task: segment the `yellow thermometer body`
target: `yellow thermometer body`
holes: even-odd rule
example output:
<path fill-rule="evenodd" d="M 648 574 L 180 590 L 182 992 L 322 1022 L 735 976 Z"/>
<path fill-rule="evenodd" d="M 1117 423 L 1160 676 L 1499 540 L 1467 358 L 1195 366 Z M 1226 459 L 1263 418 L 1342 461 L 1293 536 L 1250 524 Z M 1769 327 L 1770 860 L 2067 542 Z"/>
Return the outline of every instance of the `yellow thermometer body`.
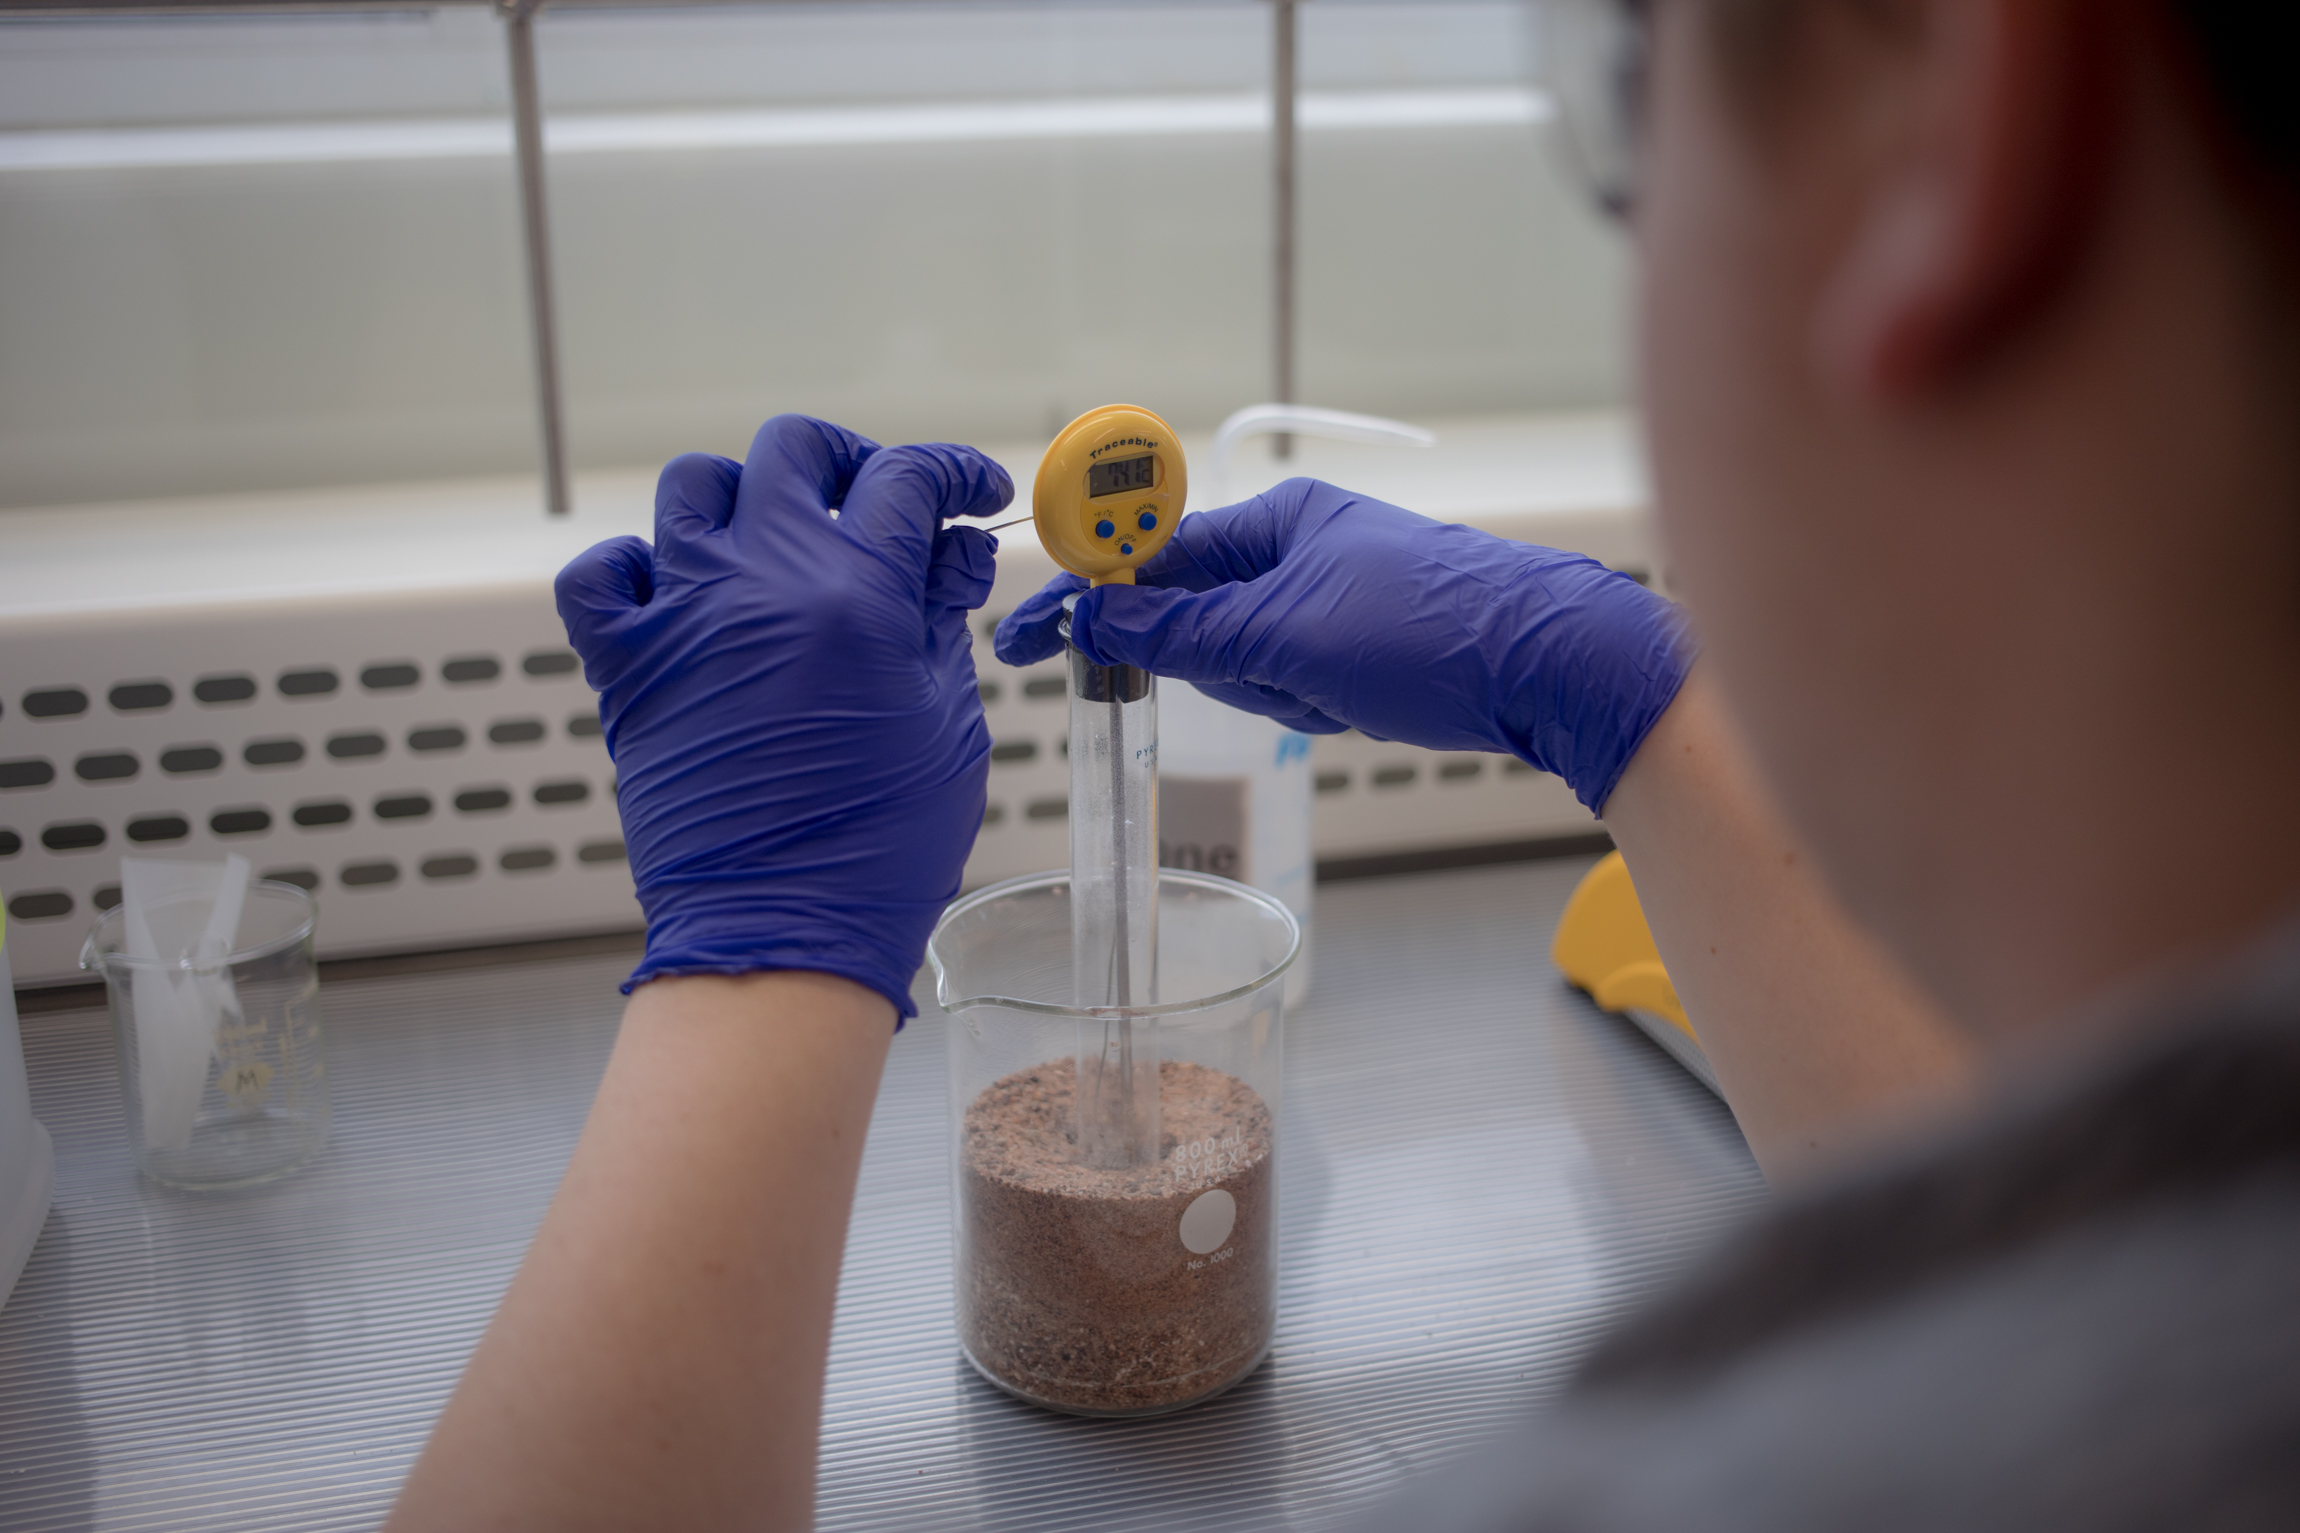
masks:
<path fill-rule="evenodd" d="M 1171 536 L 1186 500 L 1186 463 L 1173 431 L 1154 412 L 1128 405 L 1109 405 L 1085 412 L 1059 433 L 1041 461 L 1034 487 L 1033 519 L 1047 553 L 1064 569 L 1087 578 L 1092 585 L 1134 583 L 1134 569 L 1157 552 Z"/>

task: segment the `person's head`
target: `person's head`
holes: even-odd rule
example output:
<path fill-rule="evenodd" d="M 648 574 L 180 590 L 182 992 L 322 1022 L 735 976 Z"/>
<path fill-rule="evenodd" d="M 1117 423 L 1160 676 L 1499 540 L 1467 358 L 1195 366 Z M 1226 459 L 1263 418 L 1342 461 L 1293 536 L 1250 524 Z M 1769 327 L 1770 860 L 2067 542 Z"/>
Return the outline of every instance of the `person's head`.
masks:
<path fill-rule="evenodd" d="M 1958 1014 L 1987 1031 L 2015 1030 L 2153 963 L 2234 941 L 2293 895 L 2300 828 L 2300 131 L 2296 8 L 2254 0 L 1647 0 L 1635 206 L 1643 391 L 1671 578 L 1689 596 L 1729 699 L 1774 789 L 1842 893 Z"/>

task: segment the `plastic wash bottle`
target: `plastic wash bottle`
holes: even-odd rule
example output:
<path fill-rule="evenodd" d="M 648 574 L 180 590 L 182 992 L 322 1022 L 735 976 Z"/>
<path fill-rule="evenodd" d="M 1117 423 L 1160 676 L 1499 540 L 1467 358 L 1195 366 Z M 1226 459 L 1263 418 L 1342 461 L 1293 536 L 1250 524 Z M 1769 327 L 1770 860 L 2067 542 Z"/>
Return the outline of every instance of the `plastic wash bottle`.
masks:
<path fill-rule="evenodd" d="M 1273 895 L 1288 907 L 1302 928 L 1303 948 L 1287 979 L 1286 999 L 1289 1010 L 1309 990 L 1314 962 L 1311 737 L 1272 720 L 1218 703 L 1186 683 L 1169 683 L 1160 693 L 1158 827 L 1161 864 L 1230 878 Z"/>

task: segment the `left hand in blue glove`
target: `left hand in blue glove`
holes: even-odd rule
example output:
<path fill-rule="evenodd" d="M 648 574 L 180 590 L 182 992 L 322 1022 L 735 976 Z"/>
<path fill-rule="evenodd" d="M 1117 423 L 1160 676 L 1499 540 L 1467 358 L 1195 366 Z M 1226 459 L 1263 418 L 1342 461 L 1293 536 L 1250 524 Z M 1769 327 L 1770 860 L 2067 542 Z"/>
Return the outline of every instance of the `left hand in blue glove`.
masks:
<path fill-rule="evenodd" d="M 821 421 L 782 415 L 760 429 L 745 463 L 696 454 L 673 460 L 659 480 L 655 542 L 619 537 L 580 554 L 557 577 L 557 606 L 600 702 L 630 860 L 648 926 L 646 954 L 624 989 L 664 975 L 791 969 L 834 973 L 873 988 L 910 1017 L 910 986 L 935 919 L 954 894 L 983 813 L 988 750 L 966 620 L 991 589 L 995 540 L 977 529 L 941 527 L 945 517 L 993 515 L 1013 498 L 1008 474 L 974 449 L 945 445 L 886 448 Z"/>

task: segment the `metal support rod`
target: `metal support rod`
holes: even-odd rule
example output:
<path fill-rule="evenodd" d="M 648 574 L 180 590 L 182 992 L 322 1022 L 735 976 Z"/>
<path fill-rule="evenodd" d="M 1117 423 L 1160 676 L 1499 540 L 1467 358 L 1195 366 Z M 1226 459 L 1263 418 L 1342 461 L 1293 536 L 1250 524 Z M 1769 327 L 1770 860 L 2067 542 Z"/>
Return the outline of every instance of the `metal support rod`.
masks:
<path fill-rule="evenodd" d="M 509 61 L 516 159 L 522 210 L 546 509 L 551 516 L 564 516 L 570 513 L 545 184 L 544 152 L 532 21 L 543 0 L 501 0 L 497 8 L 504 20 Z"/>
<path fill-rule="evenodd" d="M 1296 201 L 1297 147 L 1297 0 L 1273 0 L 1272 146 L 1273 172 L 1273 402 L 1295 403 Z M 1290 457 L 1292 436 L 1279 432 L 1271 437 L 1273 455 L 1282 460 Z"/>

